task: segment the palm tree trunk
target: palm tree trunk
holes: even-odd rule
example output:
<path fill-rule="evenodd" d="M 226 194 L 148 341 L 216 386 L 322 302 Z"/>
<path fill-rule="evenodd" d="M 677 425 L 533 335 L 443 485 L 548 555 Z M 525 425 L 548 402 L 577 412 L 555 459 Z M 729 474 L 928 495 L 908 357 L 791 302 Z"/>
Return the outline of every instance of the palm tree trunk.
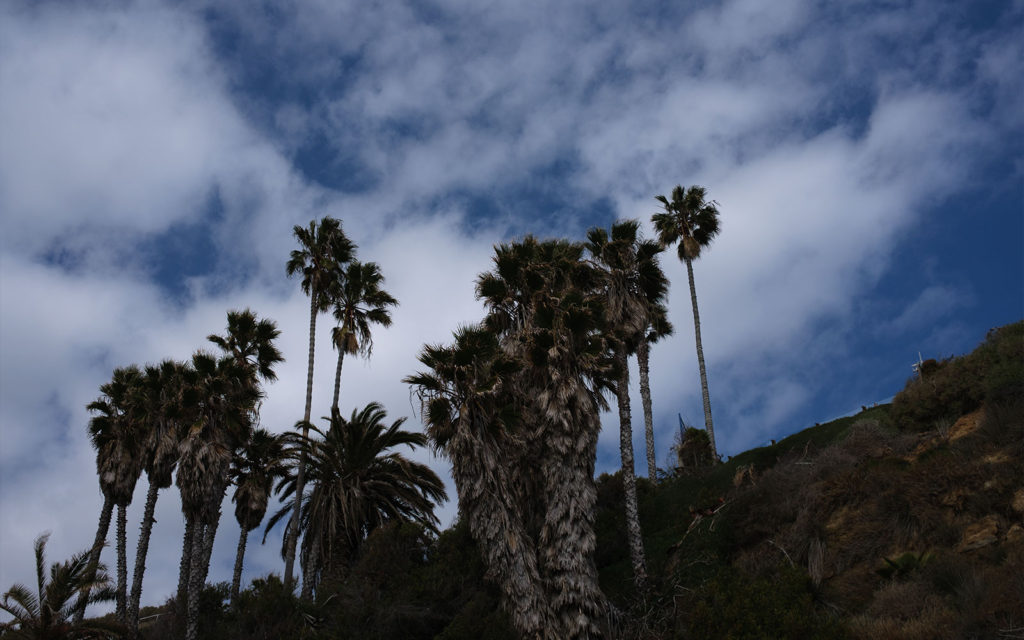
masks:
<path fill-rule="evenodd" d="M 543 640 L 552 628 L 551 603 L 545 595 L 533 543 L 523 525 L 523 519 L 516 498 L 510 494 L 513 483 L 509 481 L 502 453 L 493 450 L 487 443 L 467 434 L 460 434 L 452 443 L 453 475 L 458 493 L 460 512 L 466 514 L 471 534 L 480 546 L 488 567 L 498 580 L 502 591 L 503 605 L 524 640 Z"/>
<path fill-rule="evenodd" d="M 91 581 L 96 571 L 109 528 L 114 504 L 110 497 L 106 495 L 101 511 L 95 540 L 90 552 L 89 562 L 87 571 Z M 76 605 L 74 617 L 74 624 L 79 624 L 83 619 L 89 595 L 89 589 L 80 595 Z"/>
<path fill-rule="evenodd" d="M 703 405 L 705 417 L 705 426 L 709 439 L 712 456 L 714 461 L 719 460 L 713 426 L 707 378 L 702 345 L 699 314 L 691 258 L 686 261 L 694 320 L 696 346 L 702 390 Z"/>
<path fill-rule="evenodd" d="M 285 585 L 290 586 L 294 585 L 294 565 L 301 505 L 304 490 L 306 457 L 304 450 L 300 457 L 296 479 L 296 486 L 293 513 L 290 523 L 292 532 L 286 532 L 287 548 L 285 563 Z M 317 312 L 317 295 L 314 291 L 311 295 L 309 344 L 307 376 L 307 385 L 303 425 L 303 438 L 308 437 L 308 426 L 311 412 L 315 343 L 315 332 Z"/>
<path fill-rule="evenodd" d="M 248 531 L 244 526 L 241 529 L 236 555 L 231 592 L 231 604 L 236 607 L 239 594 L 244 558 L 247 543 Z"/>
<path fill-rule="evenodd" d="M 338 362 L 337 363 L 332 410 L 337 411 L 339 406 L 340 380 L 342 370 L 344 354 L 345 352 L 343 348 L 339 348 Z"/>
<path fill-rule="evenodd" d="M 300 597 L 304 600 L 311 601 L 312 599 L 314 584 L 314 579 L 312 574 L 313 550 L 307 544 L 310 538 L 307 536 L 303 542 L 303 548 L 300 554 L 300 560 L 302 575 L 302 579 Z"/>
<path fill-rule="evenodd" d="M 203 573 L 201 566 L 205 548 L 206 526 L 196 523 L 194 532 L 190 557 L 190 577 L 188 585 L 185 640 L 196 640 L 198 633 L 198 622 L 200 594 L 204 586 L 204 580 L 200 577 Z"/>
<path fill-rule="evenodd" d="M 196 523 L 193 517 L 186 515 L 186 520 L 181 561 L 179 573 L 179 580 L 177 600 L 178 607 L 180 612 L 184 612 L 187 608 L 188 600 L 188 589 L 190 584 L 193 542 L 195 537 Z"/>
<path fill-rule="evenodd" d="M 143 580 L 145 569 L 145 563 L 154 520 L 154 514 L 159 488 L 155 482 L 150 478 L 146 503 L 137 546 L 132 587 L 128 615 L 129 630 L 133 638 L 138 638 L 138 622 Z"/>
<path fill-rule="evenodd" d="M 117 580 L 116 603 L 116 615 L 119 622 L 124 625 L 126 621 L 127 600 L 126 596 L 127 590 L 126 530 L 127 506 L 118 505 L 117 520 Z"/>
<path fill-rule="evenodd" d="M 221 512 L 219 506 L 216 511 L 216 515 L 212 523 L 207 524 L 204 528 L 204 534 L 202 540 L 202 555 L 200 561 L 199 584 L 201 590 L 205 585 L 208 575 L 214 542 L 216 533 L 218 529 Z"/>
<path fill-rule="evenodd" d="M 597 439 L 600 428 L 598 412 L 581 407 L 569 412 L 575 424 L 555 426 L 541 464 L 542 475 L 548 502 L 539 541 L 539 549 L 548 601 L 552 603 L 554 637 L 570 640 L 597 639 L 603 637 L 598 624 L 603 615 L 604 597 L 600 590 L 594 556 L 596 537 L 594 530 L 594 508 L 596 501 L 596 487 L 593 478 Z M 566 428 L 584 430 L 581 434 L 566 433 Z"/>
<path fill-rule="evenodd" d="M 641 528 L 639 521 L 631 422 L 631 411 L 629 393 L 629 375 L 627 359 L 624 351 L 620 351 L 616 358 L 621 369 L 620 378 L 617 385 L 616 392 L 620 424 L 620 446 L 622 465 L 623 484 L 625 499 L 626 527 L 635 584 L 639 592 L 645 588 L 647 578 Z"/>
<path fill-rule="evenodd" d="M 652 482 L 656 481 L 657 469 L 653 428 L 653 419 L 649 375 L 649 343 L 645 337 L 640 341 L 637 352 L 640 380 L 640 390 L 644 414 L 647 465 L 648 469 L 648 477 Z"/>

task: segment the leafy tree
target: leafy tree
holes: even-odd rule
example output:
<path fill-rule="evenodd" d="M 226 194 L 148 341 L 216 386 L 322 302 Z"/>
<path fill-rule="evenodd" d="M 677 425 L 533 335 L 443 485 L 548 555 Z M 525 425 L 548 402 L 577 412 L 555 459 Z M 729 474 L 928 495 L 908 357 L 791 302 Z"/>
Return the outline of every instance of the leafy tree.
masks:
<path fill-rule="evenodd" d="M 706 199 L 706 189 L 701 186 L 692 186 L 684 190 L 679 184 L 672 191 L 671 200 L 661 195 L 655 197 L 662 204 L 665 211 L 654 214 L 652 219 L 662 245 L 666 247 L 678 242 L 678 258 L 686 264 L 694 319 L 695 335 L 706 427 L 713 456 L 718 459 L 718 455 L 713 426 L 706 370 L 702 346 L 699 313 L 692 264 L 710 244 L 719 233 L 720 227 L 717 203 Z"/>
<path fill-rule="evenodd" d="M 296 225 L 293 230 L 301 248 L 292 251 L 285 269 L 289 277 L 301 273 L 301 288 L 310 298 L 310 323 L 306 394 L 304 414 L 302 422 L 303 436 L 308 435 L 311 411 L 315 345 L 315 330 L 317 315 L 330 307 L 330 292 L 340 276 L 342 266 L 353 258 L 356 246 L 343 234 L 340 220 L 325 216 L 319 224 L 313 219 L 307 228 Z M 305 460 L 299 460 L 297 474 L 298 500 L 295 501 L 293 514 L 285 535 L 285 584 L 292 584 L 296 544 L 298 537 L 298 523 L 305 479 Z"/>
<path fill-rule="evenodd" d="M 104 566 L 90 561 L 90 552 L 78 553 L 68 561 L 51 564 L 48 580 L 45 571 L 45 546 L 50 536 L 47 532 L 36 539 L 34 546 L 37 575 L 37 592 L 34 596 L 25 585 L 15 584 L 2 597 L 0 608 L 14 618 L 0 625 L 0 637 L 45 640 L 121 637 L 123 629 L 120 624 L 101 619 L 73 620 L 74 616 L 81 604 L 71 602 L 77 597 L 80 602 L 83 597 L 88 604 L 113 600 L 116 596 Z"/>
<path fill-rule="evenodd" d="M 635 583 L 641 589 L 645 586 L 647 575 L 637 501 L 629 390 L 629 372 L 627 359 L 645 339 L 645 330 L 650 324 L 650 306 L 663 298 L 667 290 L 667 281 L 658 264 L 657 255 L 662 250 L 656 243 L 639 238 L 639 222 L 634 219 L 613 224 L 610 235 L 604 228 L 593 228 L 588 233 L 587 249 L 599 266 L 603 275 L 601 288 L 607 300 L 605 306 L 608 333 L 611 337 L 618 374 L 615 387 L 620 423 L 620 448 L 622 464 L 627 531 Z"/>
<path fill-rule="evenodd" d="M 266 512 L 274 482 L 286 474 L 286 454 L 284 438 L 270 433 L 264 429 L 255 429 L 242 447 L 237 451 L 232 463 L 231 476 L 236 488 L 232 500 L 235 504 L 235 515 L 241 530 L 237 550 L 231 589 L 231 602 L 237 603 L 248 533 L 259 526 Z"/>
<path fill-rule="evenodd" d="M 364 263 L 352 260 L 345 269 L 343 278 L 336 280 L 331 295 L 334 316 L 338 324 L 332 331 L 332 341 L 339 354 L 335 380 L 332 411 L 338 410 L 341 371 L 345 354 L 369 356 L 373 346 L 371 324 L 389 327 L 392 321 L 389 308 L 398 305 L 397 300 L 381 288 L 384 278 L 377 264 L 372 262 Z"/>
<path fill-rule="evenodd" d="M 377 527 L 392 521 L 411 521 L 435 531 L 437 520 L 433 513 L 434 504 L 447 498 L 442 482 L 428 466 L 412 461 L 393 449 L 404 445 L 413 449 L 427 444 L 423 434 L 400 430 L 405 418 L 385 424 L 386 413 L 379 403 L 371 403 L 346 419 L 334 412 L 325 431 L 309 425 L 315 435 L 295 437 L 293 455 L 308 462 L 308 485 L 299 520 L 300 530 L 304 535 L 302 554 L 303 566 L 309 569 L 308 581 L 314 591 L 324 575 L 340 570 L 352 561 L 366 536 Z M 296 500 L 297 477 L 297 473 L 288 476 L 278 485 L 285 502 L 268 523 L 267 530 L 290 513 Z"/>

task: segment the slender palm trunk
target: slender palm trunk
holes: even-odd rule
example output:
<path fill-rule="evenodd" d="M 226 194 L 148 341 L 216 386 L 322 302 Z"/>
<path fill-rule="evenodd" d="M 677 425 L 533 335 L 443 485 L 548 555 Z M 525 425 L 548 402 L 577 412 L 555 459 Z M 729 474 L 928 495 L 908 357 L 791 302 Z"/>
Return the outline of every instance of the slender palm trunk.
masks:
<path fill-rule="evenodd" d="M 153 525 L 155 508 L 157 501 L 159 488 L 150 477 L 149 486 L 143 519 L 141 523 L 134 567 L 133 580 L 128 613 L 128 625 L 132 638 L 138 638 L 138 629 L 139 613 L 146 558 Z"/>
<path fill-rule="evenodd" d="M 622 472 L 625 501 L 626 527 L 635 584 L 638 590 L 642 590 L 646 587 L 647 576 L 641 529 L 639 521 L 631 422 L 631 411 L 629 393 L 629 375 L 627 359 L 624 352 L 620 352 L 616 358 L 621 369 L 620 378 L 617 385 L 616 392 L 620 424 L 620 447 L 622 463 Z"/>
<path fill-rule="evenodd" d="M 332 411 L 337 411 L 339 406 L 340 384 L 340 379 L 342 371 L 343 361 L 345 351 L 343 348 L 339 348 L 338 360 L 337 364 L 332 407 Z"/>
<path fill-rule="evenodd" d="M 208 524 L 204 527 L 204 533 L 202 541 L 202 555 L 200 561 L 199 588 L 202 589 L 205 585 L 208 576 L 215 536 L 219 526 L 220 514 L 220 509 L 218 508 L 216 516 L 212 523 Z"/>
<path fill-rule="evenodd" d="M 653 419 L 649 375 L 649 343 L 645 337 L 639 342 L 637 355 L 640 379 L 640 390 L 644 414 L 647 465 L 648 469 L 648 477 L 652 482 L 656 481 L 657 469 L 653 428 Z"/>
<path fill-rule="evenodd" d="M 121 624 L 126 624 L 127 600 L 126 595 L 127 589 L 126 531 L 127 506 L 118 505 L 117 520 L 117 580 L 116 603 L 116 615 L 118 620 Z"/>
<path fill-rule="evenodd" d="M 703 405 L 705 417 L 705 426 L 708 436 L 713 460 L 719 460 L 713 426 L 709 393 L 701 336 L 699 313 L 691 258 L 686 261 L 694 320 L 696 346 L 702 390 Z"/>
<path fill-rule="evenodd" d="M 242 525 L 238 544 L 236 554 L 231 591 L 231 602 L 234 607 L 237 603 L 239 593 L 245 552 L 247 544 L 248 530 Z"/>
<path fill-rule="evenodd" d="M 95 540 L 90 552 L 89 562 L 87 571 L 90 578 L 95 574 L 106 538 L 108 532 L 114 504 L 110 497 L 106 495 L 101 511 Z M 83 619 L 89 595 L 89 590 L 85 590 L 79 597 L 76 606 L 74 617 L 74 623 L 79 624 Z"/>
<path fill-rule="evenodd" d="M 285 584 L 289 586 L 294 585 L 294 565 L 302 498 L 304 490 L 306 459 L 305 450 L 300 457 L 297 473 L 293 515 L 289 523 L 291 531 L 286 533 L 287 549 L 285 564 Z M 315 331 L 317 312 L 317 294 L 313 291 L 311 299 L 309 345 L 307 376 L 307 384 L 303 428 L 303 438 L 308 437 L 308 427 L 311 411 L 315 342 Z"/>
<path fill-rule="evenodd" d="M 183 542 L 182 556 L 180 565 L 179 576 L 179 581 L 177 595 L 177 602 L 180 612 L 186 611 L 188 600 L 188 587 L 190 583 L 193 543 L 196 531 L 196 523 L 193 517 L 186 515 L 186 521 Z"/>

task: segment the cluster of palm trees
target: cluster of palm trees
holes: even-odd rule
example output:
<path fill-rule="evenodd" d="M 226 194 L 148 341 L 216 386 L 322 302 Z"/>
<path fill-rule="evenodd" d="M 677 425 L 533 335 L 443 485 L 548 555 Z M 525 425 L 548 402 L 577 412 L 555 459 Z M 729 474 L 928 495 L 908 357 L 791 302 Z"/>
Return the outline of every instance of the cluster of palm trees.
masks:
<path fill-rule="evenodd" d="M 110 381 L 100 386 L 101 396 L 87 407 L 94 415 L 89 424 L 89 435 L 96 453 L 97 472 L 104 499 L 95 541 L 88 555 L 88 570 L 92 575 L 98 570 L 100 553 L 105 542 L 114 505 L 117 509 L 117 541 L 116 616 L 134 637 L 138 635 L 138 619 L 145 565 L 159 490 L 178 484 L 185 524 L 177 600 L 188 621 L 187 637 L 195 637 L 198 612 L 198 595 L 205 582 L 223 498 L 232 480 L 232 468 L 252 445 L 252 439 L 266 433 L 254 428 L 258 421 L 259 402 L 263 396 L 262 383 L 275 379 L 274 366 L 283 359 L 274 342 L 279 333 L 274 323 L 248 310 L 228 312 L 228 330 L 224 336 L 212 335 L 207 338 L 220 349 L 220 355 L 198 350 L 187 363 L 169 360 L 142 368 L 132 365 L 115 369 Z M 150 483 L 139 535 L 130 593 L 127 578 L 126 513 L 137 483 L 144 471 Z M 79 597 L 73 620 L 81 623 L 90 597 L 87 588 Z M 240 487 L 252 481 L 236 473 L 235 482 Z"/>
<path fill-rule="evenodd" d="M 665 307 L 668 282 L 657 261 L 662 248 L 681 239 L 680 256 L 687 262 L 696 320 L 696 299 L 690 263 L 718 232 L 717 210 L 701 187 L 676 188 L 671 201 L 659 196 L 666 210 L 653 217 L 660 243 L 640 239 L 638 221 L 629 220 L 589 231 L 586 243 L 527 238 L 495 247 L 494 268 L 478 277 L 475 290 L 488 312 L 479 324 L 458 328 L 450 345 L 426 345 L 418 358 L 427 369 L 406 378 L 420 398 L 426 431 L 435 448 L 451 460 L 461 513 L 482 550 L 490 572 L 500 585 L 506 610 L 524 638 L 598 638 L 610 607 L 599 589 L 594 561 L 594 470 L 600 411 L 607 408 L 606 390 L 617 395 L 628 536 L 636 585 L 644 588 L 646 572 L 637 505 L 628 386 L 628 356 L 639 354 L 650 475 L 655 474 L 648 368 L 649 345 L 672 332 Z M 710 411 L 698 331 L 698 349 L 708 427 Z"/>
<path fill-rule="evenodd" d="M 4 594 L 3 608 L 16 616 L 42 615 L 43 597 L 59 602 L 61 624 L 82 625 L 86 604 L 112 596 L 118 621 L 137 638 L 142 583 L 159 490 L 178 485 L 185 524 L 177 600 L 188 640 L 197 637 L 199 594 L 206 580 L 224 495 L 231 484 L 240 534 L 230 597 L 237 599 L 248 534 L 262 523 L 271 494 L 278 492 L 283 506 L 268 522 L 264 535 L 279 521 L 288 523 L 282 544 L 286 584 L 294 586 L 294 562 L 301 537 L 302 597 L 311 598 L 325 578 L 340 578 L 371 531 L 392 520 L 411 521 L 436 532 L 435 504 L 446 498 L 442 481 L 426 466 L 409 460 L 393 449 L 431 445 L 451 460 L 461 514 L 481 548 L 515 626 L 528 638 L 597 638 L 610 608 L 598 586 L 594 558 L 594 469 L 601 411 L 608 408 L 605 392 L 615 393 L 619 415 L 627 529 L 636 586 L 645 588 L 646 570 L 637 505 L 627 358 L 637 355 L 644 412 L 649 477 L 656 475 L 649 377 L 649 346 L 672 332 L 665 305 L 668 282 L 658 263 L 659 252 L 676 242 L 688 272 L 708 438 L 712 455 L 716 456 L 692 265 L 718 232 L 718 210 L 700 186 L 657 197 L 665 209 L 653 217 L 659 242 L 641 239 L 639 221 L 629 220 L 588 231 L 586 243 L 527 238 L 495 247 L 494 268 L 478 277 L 475 290 L 488 311 L 479 324 L 458 328 L 450 345 L 426 345 L 418 358 L 428 370 L 405 378 L 421 399 L 426 435 L 402 431 L 403 418 L 387 425 L 385 409 L 374 402 L 344 418 L 338 408 L 342 365 L 346 355 L 370 356 L 373 324 L 389 327 L 396 300 L 382 288 L 383 277 L 377 264 L 356 261 L 356 245 L 343 234 L 340 221 L 329 217 L 293 229 L 299 245 L 287 262 L 287 275 L 298 275 L 311 303 L 305 411 L 294 432 L 274 435 L 258 426 L 264 384 L 276 378 L 278 328 L 250 310 L 228 312 L 227 333 L 207 336 L 220 354 L 198 350 L 189 361 L 117 368 L 92 404 L 89 431 L 104 501 L 93 547 L 51 571 L 75 584 L 44 595 L 42 556 L 45 537 L 37 543 L 41 593 L 35 600 L 23 587 Z M 333 399 L 325 430 L 311 424 L 316 321 L 328 309 L 337 320 L 331 339 L 338 352 Z M 126 512 L 143 471 L 149 484 L 129 592 L 127 575 Z M 116 505 L 117 573 L 113 590 L 99 559 Z"/>

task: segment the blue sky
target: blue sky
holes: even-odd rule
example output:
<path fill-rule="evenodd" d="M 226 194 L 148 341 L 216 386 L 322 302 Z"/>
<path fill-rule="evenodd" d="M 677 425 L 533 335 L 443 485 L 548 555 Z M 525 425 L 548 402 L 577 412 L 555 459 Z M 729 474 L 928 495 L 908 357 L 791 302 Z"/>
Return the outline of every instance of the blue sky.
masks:
<path fill-rule="evenodd" d="M 648 223 L 659 195 L 678 185 L 702 184 L 721 207 L 722 235 L 695 266 L 716 431 L 723 453 L 732 454 L 891 396 L 902 387 L 919 352 L 927 358 L 969 351 L 989 329 L 1024 317 L 1024 86 L 1024 2 L 604 2 L 394 2 L 382 6 L 313 0 L 275 3 L 183 2 L 5 3 L 0 11 L 0 550 L 0 587 L 32 580 L 30 541 L 50 529 L 53 558 L 88 546 L 101 502 L 85 432 L 88 404 L 115 366 L 186 357 L 224 324 L 227 309 L 248 307 L 279 322 L 286 359 L 263 407 L 263 425 L 280 432 L 296 421 L 304 398 L 307 301 L 284 271 L 293 226 L 327 214 L 341 218 L 362 259 L 378 261 L 400 306 L 392 328 L 378 333 L 372 362 L 347 364 L 342 382 L 343 410 L 381 400 L 394 417 L 413 414 L 403 377 L 416 370 L 421 344 L 447 340 L 454 327 L 482 316 L 471 290 L 475 275 L 488 268 L 493 244 L 528 233 L 582 239 L 587 228 L 634 216 Z M 702 421 L 686 272 L 671 254 L 664 258 L 677 334 L 651 352 L 659 463 L 664 466 L 678 415 Z M 162 496 L 144 598 L 157 603 L 173 591 L 182 524 L 174 491 Z M 320 325 L 314 406 L 325 413 L 334 373 L 326 317 Z M 237 530 L 227 506 L 210 579 L 228 579 Z M 618 467 L 617 426 L 608 414 L 600 443 L 598 470 Z M 252 548 L 246 577 L 280 569 L 275 544 Z M 422 451 L 416 455 L 447 476 L 447 464 Z M 144 481 L 129 519 L 140 518 Z M 638 473 L 647 472 L 638 436 Z"/>

